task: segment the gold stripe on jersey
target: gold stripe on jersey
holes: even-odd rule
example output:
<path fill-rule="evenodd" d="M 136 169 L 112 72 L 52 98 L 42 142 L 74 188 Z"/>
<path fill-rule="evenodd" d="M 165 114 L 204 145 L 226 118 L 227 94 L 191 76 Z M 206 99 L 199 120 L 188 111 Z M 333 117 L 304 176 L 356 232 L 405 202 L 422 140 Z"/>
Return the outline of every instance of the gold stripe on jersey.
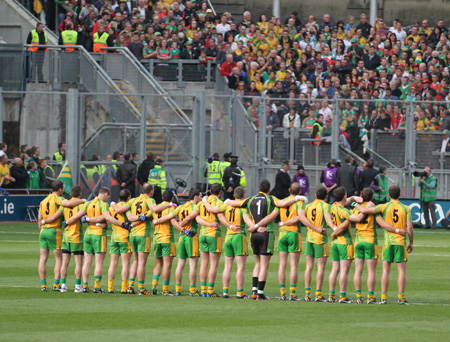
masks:
<path fill-rule="evenodd" d="M 179 206 L 172 212 L 174 217 L 178 217 L 179 221 L 180 223 L 194 211 L 198 213 L 199 213 L 199 209 L 198 205 L 191 201 L 190 201 L 180 206 Z M 197 227 L 195 219 L 194 219 L 184 226 L 184 229 L 188 229 L 194 228 L 196 229 Z"/>
<path fill-rule="evenodd" d="M 137 216 L 147 213 L 147 216 L 149 217 L 153 214 L 149 209 L 151 205 L 155 203 L 154 199 L 147 196 L 148 195 L 141 194 L 141 195 L 128 201 L 127 205 L 132 215 Z M 150 227 L 152 226 L 150 218 L 145 222 L 141 222 L 137 225 L 133 227 L 131 232 L 132 236 L 145 236 L 150 237 Z"/>
<path fill-rule="evenodd" d="M 209 223 L 218 222 L 217 215 L 212 213 L 208 212 L 202 201 L 199 206 L 199 211 L 200 217 Z M 202 226 L 201 233 L 203 235 L 213 237 L 218 237 L 222 234 L 220 234 L 220 229 L 217 229 L 207 226 L 206 227 Z M 223 203 L 218 197 L 210 195 L 207 200 L 209 204 L 210 203 L 211 206 L 219 206 Z"/>
<path fill-rule="evenodd" d="M 159 244 L 164 243 L 169 243 L 174 241 L 173 227 L 169 220 L 163 223 L 157 224 L 154 226 L 155 230 L 154 235 L 154 239 L 155 243 Z M 155 220 L 167 215 L 172 212 L 173 208 L 171 206 L 158 213 L 152 213 L 152 216 Z M 165 201 L 160 204 L 169 204 Z"/>
<path fill-rule="evenodd" d="M 298 210 L 302 209 L 302 211 L 305 207 L 305 205 L 303 201 L 297 201 L 288 207 L 279 209 L 280 214 L 280 221 L 284 222 L 288 220 L 297 216 L 298 216 Z M 299 232 L 301 231 L 301 224 L 299 221 L 297 224 L 293 225 L 283 225 L 283 229 L 286 231 Z M 291 195 L 284 200 L 289 199 L 291 199 L 295 197 Z"/>
<path fill-rule="evenodd" d="M 241 231 L 237 232 L 232 230 L 227 227 L 227 234 L 229 235 L 242 234 L 246 235 L 245 232 L 245 223 L 243 217 L 247 212 L 248 211 L 244 208 L 235 208 L 227 204 L 223 203 L 219 208 L 219 212 L 224 214 L 224 215 L 226 219 L 231 225 L 235 225 L 241 227 Z"/>
<path fill-rule="evenodd" d="M 99 197 L 95 197 L 94 199 L 86 203 L 83 208 L 84 213 L 89 217 L 95 217 L 102 216 L 103 212 L 108 211 L 109 207 L 107 203 L 102 201 Z M 90 235 L 106 235 L 106 227 L 104 228 L 99 227 L 94 224 L 89 224 L 86 230 L 85 234 Z"/>
<path fill-rule="evenodd" d="M 385 204 L 380 204 L 375 207 L 375 213 L 383 213 L 383 219 L 389 224 L 398 229 L 406 230 L 407 226 L 407 220 L 411 219 L 411 215 L 410 208 L 406 206 L 397 200 L 392 200 Z M 405 237 L 402 236 L 394 232 L 385 231 L 385 238 L 384 245 L 401 245 L 405 246 L 406 242 Z"/>

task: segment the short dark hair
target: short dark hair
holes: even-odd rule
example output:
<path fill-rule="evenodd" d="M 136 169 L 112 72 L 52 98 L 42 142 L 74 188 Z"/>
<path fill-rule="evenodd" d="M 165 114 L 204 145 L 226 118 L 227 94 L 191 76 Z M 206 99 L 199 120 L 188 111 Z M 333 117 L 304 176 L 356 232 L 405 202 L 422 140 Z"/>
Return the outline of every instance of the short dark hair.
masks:
<path fill-rule="evenodd" d="M 345 163 L 350 163 L 351 159 L 352 159 L 351 155 L 347 155 L 344 160 Z"/>
<path fill-rule="evenodd" d="M 131 194 L 130 190 L 126 189 L 122 189 L 119 194 L 119 197 L 120 201 L 126 202 L 131 196 Z"/>
<path fill-rule="evenodd" d="M 342 201 L 344 198 L 346 194 L 346 191 L 344 187 L 337 187 L 333 192 L 333 196 L 335 197 L 335 201 L 338 202 Z"/>
<path fill-rule="evenodd" d="M 396 200 L 400 198 L 400 187 L 396 185 L 392 185 L 394 186 L 389 187 L 389 195 L 391 198 L 392 199 Z"/>
<path fill-rule="evenodd" d="M 76 185 L 72 187 L 71 192 L 71 196 L 75 198 L 80 197 L 81 193 L 81 187 L 78 185 Z"/>
<path fill-rule="evenodd" d="M 374 165 L 374 161 L 371 157 L 367 162 L 367 166 L 369 167 L 373 167 Z"/>
<path fill-rule="evenodd" d="M 237 199 L 243 199 L 245 194 L 245 191 L 243 187 L 241 186 L 239 186 L 234 189 L 234 198 Z"/>
<path fill-rule="evenodd" d="M 126 153 L 124 156 L 124 160 L 131 160 L 132 156 L 132 154 L 130 153 Z"/>
<path fill-rule="evenodd" d="M 270 190 L 270 182 L 266 179 L 265 179 L 261 181 L 259 188 L 260 191 L 264 193 L 268 193 Z"/>
<path fill-rule="evenodd" d="M 189 193 L 189 199 L 192 200 L 193 200 L 195 196 L 199 196 L 200 194 L 200 190 L 196 188 L 192 188 Z"/>
<path fill-rule="evenodd" d="M 109 188 L 103 187 L 99 189 L 99 194 L 106 194 L 110 195 L 110 193 L 111 193 Z"/>
<path fill-rule="evenodd" d="M 361 193 L 361 197 L 362 197 L 364 202 L 368 202 L 372 200 L 373 198 L 373 190 L 370 188 L 364 188 Z"/>
<path fill-rule="evenodd" d="M 115 151 L 112 156 L 113 161 L 114 160 L 117 160 L 120 156 L 120 152 L 116 151 Z"/>
<path fill-rule="evenodd" d="M 149 152 L 146 154 L 146 158 L 150 160 L 153 160 L 154 156 L 153 152 Z"/>
<path fill-rule="evenodd" d="M 211 194 L 219 196 L 218 195 L 220 194 L 221 190 L 221 184 L 217 183 L 214 184 L 213 183 L 210 189 Z"/>
<path fill-rule="evenodd" d="M 379 168 L 379 172 L 380 174 L 384 172 L 387 168 L 386 166 L 380 166 Z"/>
<path fill-rule="evenodd" d="M 58 180 L 53 182 L 51 187 L 52 191 L 52 192 L 56 192 L 61 189 L 64 189 L 64 183 L 62 181 L 58 181 Z"/>
<path fill-rule="evenodd" d="M 296 196 L 294 195 L 299 195 L 301 190 L 301 188 L 299 184 L 300 183 L 295 182 L 291 184 L 290 189 L 290 194 Z"/>
<path fill-rule="evenodd" d="M 325 199 L 327 195 L 327 191 L 326 190 L 324 187 L 321 187 L 316 190 L 316 195 L 317 199 L 322 200 L 324 200 Z"/>
<path fill-rule="evenodd" d="M 163 201 L 170 202 L 172 201 L 173 197 L 173 192 L 170 190 L 165 190 L 162 195 L 162 197 Z"/>

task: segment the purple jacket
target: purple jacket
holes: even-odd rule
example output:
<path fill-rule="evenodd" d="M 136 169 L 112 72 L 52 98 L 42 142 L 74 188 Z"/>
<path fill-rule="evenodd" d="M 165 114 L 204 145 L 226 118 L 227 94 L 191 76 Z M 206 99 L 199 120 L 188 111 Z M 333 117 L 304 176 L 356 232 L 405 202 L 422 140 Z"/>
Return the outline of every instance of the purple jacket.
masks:
<path fill-rule="evenodd" d="M 333 168 L 326 168 L 323 172 L 320 179 L 321 183 L 325 183 L 326 186 L 329 187 L 335 184 L 336 184 L 336 180 L 337 168 L 335 167 Z"/>
<path fill-rule="evenodd" d="M 310 189 L 309 186 L 309 181 L 307 176 L 306 174 L 303 176 L 294 175 L 292 179 L 292 182 L 298 182 L 301 188 L 301 195 L 303 195 L 308 194 Z"/>

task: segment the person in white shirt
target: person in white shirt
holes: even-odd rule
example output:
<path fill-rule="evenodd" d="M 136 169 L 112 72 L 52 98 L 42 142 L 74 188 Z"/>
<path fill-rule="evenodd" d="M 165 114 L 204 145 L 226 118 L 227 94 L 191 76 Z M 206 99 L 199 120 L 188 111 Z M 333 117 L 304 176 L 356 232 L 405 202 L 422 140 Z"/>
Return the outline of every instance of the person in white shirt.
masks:
<path fill-rule="evenodd" d="M 396 29 L 394 32 L 397 38 L 397 40 L 401 41 L 402 45 L 403 48 L 405 41 L 405 40 L 407 36 L 405 31 L 403 31 L 402 26 L 402 22 L 398 20 Z"/>
<path fill-rule="evenodd" d="M 448 130 L 444 130 L 443 133 L 444 134 L 443 137 L 441 144 L 440 152 L 450 152 L 450 135 Z"/>
<path fill-rule="evenodd" d="M 299 128 L 300 126 L 300 117 L 296 110 L 295 106 L 291 106 L 289 109 L 289 113 L 285 114 L 283 118 L 283 127 L 288 128 Z"/>
<path fill-rule="evenodd" d="M 230 26 L 227 22 L 227 20 L 228 20 L 226 15 L 224 15 L 221 17 L 221 21 L 216 27 L 218 33 L 222 33 L 224 36 L 225 38 L 225 33 L 229 31 L 230 31 Z"/>

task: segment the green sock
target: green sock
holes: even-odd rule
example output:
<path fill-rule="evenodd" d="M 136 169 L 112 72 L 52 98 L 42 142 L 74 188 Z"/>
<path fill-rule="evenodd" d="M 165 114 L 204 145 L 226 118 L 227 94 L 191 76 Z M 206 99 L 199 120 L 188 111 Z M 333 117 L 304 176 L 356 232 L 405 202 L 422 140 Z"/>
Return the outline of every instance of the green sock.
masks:
<path fill-rule="evenodd" d="M 370 298 L 374 298 L 374 292 L 372 291 L 368 291 L 368 295 L 367 296 L 370 300 Z"/>
<path fill-rule="evenodd" d="M 75 284 L 77 285 L 81 285 L 81 279 L 75 279 Z"/>
<path fill-rule="evenodd" d="M 66 284 L 66 278 L 61 278 L 61 284 Z"/>
<path fill-rule="evenodd" d="M 345 298 L 346 296 L 346 292 L 340 291 L 340 298 Z"/>
<path fill-rule="evenodd" d="M 41 279 L 41 286 L 46 286 L 47 284 L 46 279 Z"/>
<path fill-rule="evenodd" d="M 55 285 L 59 285 L 60 281 L 59 279 L 54 279 L 54 283 Z"/>
<path fill-rule="evenodd" d="M 308 297 L 312 296 L 311 295 L 311 288 L 309 287 L 305 287 L 305 295 Z"/>
<path fill-rule="evenodd" d="M 229 287 L 223 287 L 223 293 L 229 293 Z"/>
<path fill-rule="evenodd" d="M 159 277 L 161 276 L 158 275 L 153 275 L 152 280 L 154 280 L 159 281 Z"/>
<path fill-rule="evenodd" d="M 335 290 L 329 290 L 329 296 L 331 297 L 335 297 Z"/>
<path fill-rule="evenodd" d="M 358 298 L 362 298 L 362 296 L 361 289 L 357 289 L 356 292 L 356 297 Z"/>
<path fill-rule="evenodd" d="M 285 295 L 286 294 L 285 285 L 286 284 L 279 284 L 280 293 L 281 295 Z"/>

